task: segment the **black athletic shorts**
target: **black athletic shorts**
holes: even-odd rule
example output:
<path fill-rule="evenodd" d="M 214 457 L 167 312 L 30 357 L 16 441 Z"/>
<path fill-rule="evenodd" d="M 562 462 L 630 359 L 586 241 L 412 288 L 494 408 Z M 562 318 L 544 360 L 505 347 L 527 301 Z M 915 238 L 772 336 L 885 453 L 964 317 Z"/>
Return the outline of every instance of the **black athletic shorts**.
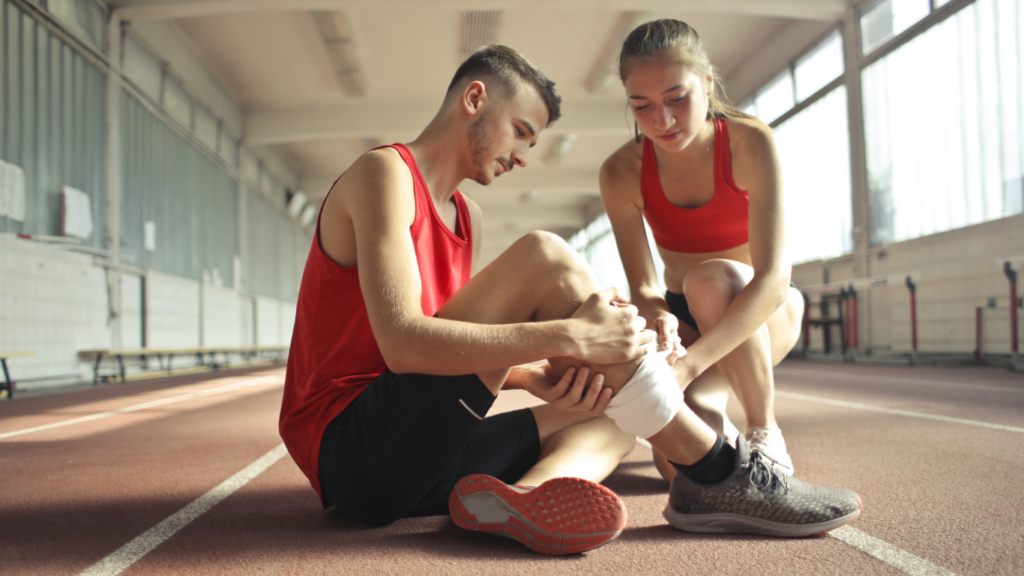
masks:
<path fill-rule="evenodd" d="M 665 298 L 671 313 L 677 317 L 682 322 L 690 326 L 699 333 L 701 333 L 694 318 L 689 310 L 686 297 L 682 294 L 666 291 Z M 790 287 L 796 288 L 795 283 L 791 282 Z"/>
<path fill-rule="evenodd" d="M 416 374 L 395 374 L 387 370 L 368 386 L 349 407 L 327 425 L 323 434 L 319 458 L 319 475 L 323 496 L 343 515 L 369 525 L 382 526 L 404 517 L 446 514 L 449 495 L 457 481 L 466 475 L 479 473 L 491 475 L 507 483 L 514 483 L 537 462 L 540 452 L 539 433 L 531 410 L 524 409 L 483 419 L 496 398 L 475 375 L 457 376 L 435 376 Z"/>

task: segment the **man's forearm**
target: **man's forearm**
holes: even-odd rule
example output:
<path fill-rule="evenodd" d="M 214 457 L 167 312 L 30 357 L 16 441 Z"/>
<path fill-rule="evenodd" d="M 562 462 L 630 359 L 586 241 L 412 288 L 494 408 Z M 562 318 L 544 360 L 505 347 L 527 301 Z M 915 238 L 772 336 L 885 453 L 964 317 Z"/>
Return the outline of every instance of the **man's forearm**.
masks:
<path fill-rule="evenodd" d="M 573 320 L 567 320 L 497 325 L 485 325 L 438 318 L 422 318 L 399 324 L 378 340 L 385 362 L 392 371 L 398 373 L 419 373 L 439 375 L 456 375 L 485 372 L 524 364 L 557 356 L 573 356 L 577 351 L 573 336 Z"/>

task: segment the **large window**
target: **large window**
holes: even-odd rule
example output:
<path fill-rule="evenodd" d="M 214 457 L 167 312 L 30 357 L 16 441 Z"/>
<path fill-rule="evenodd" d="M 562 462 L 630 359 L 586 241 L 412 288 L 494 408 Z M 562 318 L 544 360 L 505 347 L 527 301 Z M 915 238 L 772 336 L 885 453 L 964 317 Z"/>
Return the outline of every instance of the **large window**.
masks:
<path fill-rule="evenodd" d="M 749 102 L 741 106 L 744 112 L 757 117 L 767 123 L 773 123 L 800 103 L 808 99 L 842 75 L 844 71 L 843 46 L 842 35 L 836 30 L 809 50 L 756 92 Z"/>
<path fill-rule="evenodd" d="M 979 0 L 866 68 L 862 74 L 871 231 L 873 244 L 904 240 L 1024 212 L 1024 113 L 1022 101 L 1024 94 L 1024 44 L 1020 40 L 1024 10 L 1018 0 Z"/>
<path fill-rule="evenodd" d="M 862 52 L 866 54 L 871 52 L 893 37 L 899 34 L 929 14 L 931 8 L 929 0 L 880 0 L 862 11 L 860 20 Z M 936 2 L 937 7 L 941 2 Z"/>
<path fill-rule="evenodd" d="M 760 89 L 743 110 L 773 125 L 776 133 L 776 144 L 783 170 L 788 253 L 795 263 L 843 255 L 852 251 L 852 210 L 849 136 L 846 87 L 841 85 L 822 95 L 821 91 L 836 81 L 844 73 L 843 38 L 837 29 L 791 63 L 786 70 Z"/>
<path fill-rule="evenodd" d="M 787 245 L 789 253 L 795 263 L 847 254 L 852 251 L 852 227 L 849 137 L 847 114 L 847 95 L 845 86 L 840 86 L 775 128 L 776 142 L 783 170 Z"/>

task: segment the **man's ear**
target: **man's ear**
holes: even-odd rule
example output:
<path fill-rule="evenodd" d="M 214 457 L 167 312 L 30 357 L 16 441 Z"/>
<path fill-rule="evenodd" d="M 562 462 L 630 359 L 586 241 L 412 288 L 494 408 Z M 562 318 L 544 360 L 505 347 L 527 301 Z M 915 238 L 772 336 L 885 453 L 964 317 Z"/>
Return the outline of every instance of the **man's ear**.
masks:
<path fill-rule="evenodd" d="M 483 82 L 478 80 L 469 83 L 463 91 L 460 104 L 466 114 L 470 116 L 475 116 L 479 114 L 483 105 L 489 97 L 487 89 Z"/>

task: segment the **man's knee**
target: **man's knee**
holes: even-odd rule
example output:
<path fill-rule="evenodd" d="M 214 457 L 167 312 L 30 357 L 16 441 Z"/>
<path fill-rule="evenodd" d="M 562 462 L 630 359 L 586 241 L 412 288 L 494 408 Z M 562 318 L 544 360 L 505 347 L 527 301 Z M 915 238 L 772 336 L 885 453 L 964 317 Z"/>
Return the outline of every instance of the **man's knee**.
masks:
<path fill-rule="evenodd" d="M 560 237 L 552 233 L 543 231 L 533 231 L 523 236 L 514 243 L 510 249 L 523 252 L 526 258 L 531 264 L 531 270 L 549 273 L 553 271 L 565 274 L 583 273 L 588 275 L 592 272 L 586 260 Z"/>

